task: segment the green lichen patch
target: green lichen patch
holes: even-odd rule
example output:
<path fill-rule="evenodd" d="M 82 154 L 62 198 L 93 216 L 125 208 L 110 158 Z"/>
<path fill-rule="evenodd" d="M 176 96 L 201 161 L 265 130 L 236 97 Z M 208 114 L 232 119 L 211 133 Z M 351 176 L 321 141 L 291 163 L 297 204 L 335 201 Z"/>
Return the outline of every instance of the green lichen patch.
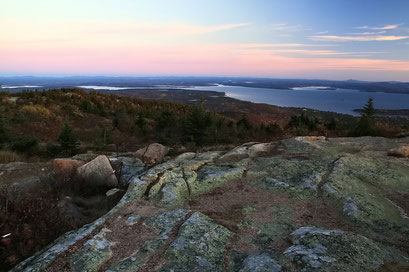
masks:
<path fill-rule="evenodd" d="M 254 225 L 259 229 L 255 242 L 260 248 L 264 248 L 266 250 L 271 250 L 276 242 L 288 236 L 295 228 L 292 218 L 293 213 L 291 207 L 284 204 L 271 207 L 270 210 L 274 218 L 271 222 Z"/>
<path fill-rule="evenodd" d="M 164 266 L 160 271 L 221 271 L 223 264 L 223 258 L 226 247 L 232 237 L 232 233 L 224 227 L 215 223 L 207 216 L 199 212 L 194 212 L 189 218 L 181 227 L 177 237 L 166 252 L 165 257 L 169 260 L 169 264 Z"/>
<path fill-rule="evenodd" d="M 175 178 L 166 181 L 162 186 L 156 196 L 157 201 L 155 205 L 163 207 L 171 207 L 176 206 L 183 203 L 189 196 L 189 188 L 186 182 L 183 178 Z"/>
<path fill-rule="evenodd" d="M 264 253 L 260 254 L 254 254 L 247 256 L 243 263 L 242 267 L 239 272 L 278 272 L 282 271 L 282 268 L 280 264 L 275 260 L 268 255 Z"/>
<path fill-rule="evenodd" d="M 143 265 L 144 261 L 144 259 L 142 259 L 138 256 L 133 256 L 128 258 L 127 258 L 116 263 L 109 268 L 106 272 L 129 272 L 134 271 L 141 267 Z"/>
<path fill-rule="evenodd" d="M 257 210 L 257 208 L 253 205 L 246 205 L 242 210 L 243 215 L 246 215 Z"/>
<path fill-rule="evenodd" d="M 147 242 L 142 246 L 141 251 L 144 252 L 153 252 L 165 243 L 168 238 L 169 240 L 169 234 L 172 230 L 174 228 L 183 221 L 190 211 L 179 208 L 178 210 L 167 211 L 149 218 L 144 222 L 147 226 L 151 226 L 156 228 L 160 232 L 159 236 L 155 239 Z"/>
<path fill-rule="evenodd" d="M 107 229 L 103 229 L 101 232 L 94 236 L 94 238 L 87 241 L 82 248 L 71 257 L 71 265 L 74 271 L 81 272 L 88 272 L 95 271 L 110 257 L 111 253 L 111 247 L 109 241 L 105 237 L 107 232 L 111 231 Z"/>
<path fill-rule="evenodd" d="M 211 165 L 213 166 L 205 166 L 201 168 L 198 172 L 197 178 L 194 182 L 190 184 L 191 194 L 197 194 L 207 192 L 216 187 L 224 184 L 234 179 L 238 179 L 242 177 L 244 172 L 244 168 L 236 168 L 229 166 L 217 166 Z"/>
<path fill-rule="evenodd" d="M 403 225 L 408 224 L 408 220 L 402 217 L 400 210 L 391 201 L 384 197 L 383 191 L 393 188 L 397 190 L 406 191 L 408 186 L 409 175 L 390 164 L 380 160 L 375 160 L 359 156 L 350 156 L 341 158 L 330 176 L 326 185 L 333 193 L 329 195 L 343 205 L 345 212 L 345 205 L 352 201 L 357 207 L 357 212 L 351 214 L 355 219 L 364 221 L 373 222 L 380 220 L 385 220 L 393 224 Z"/>
<path fill-rule="evenodd" d="M 385 262 L 389 261 L 408 262 L 409 260 L 403 253 L 393 248 L 382 246 L 375 242 L 361 235 L 337 230 L 327 230 L 311 227 L 303 227 L 292 232 L 292 238 L 294 245 L 289 248 L 283 253 L 289 258 L 306 271 L 366 271 L 375 269 Z"/>
<path fill-rule="evenodd" d="M 164 246 L 170 237 L 169 236 L 171 231 L 180 224 L 182 223 L 189 212 L 188 210 L 180 209 L 176 210 L 172 210 L 163 212 L 148 218 L 144 222 L 145 226 L 156 228 L 159 234 L 155 239 L 146 241 L 135 253 L 128 257 L 114 264 L 110 267 L 108 271 L 134 271 L 144 265 L 148 259 L 150 254 L 154 253 Z"/>

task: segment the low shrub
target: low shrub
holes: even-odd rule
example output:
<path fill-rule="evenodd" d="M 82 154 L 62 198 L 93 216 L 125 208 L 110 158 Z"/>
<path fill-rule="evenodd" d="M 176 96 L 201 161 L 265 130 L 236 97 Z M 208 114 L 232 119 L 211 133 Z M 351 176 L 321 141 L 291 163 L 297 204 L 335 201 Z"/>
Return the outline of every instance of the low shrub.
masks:
<path fill-rule="evenodd" d="M 35 137 L 30 135 L 26 135 L 19 138 L 12 143 L 12 149 L 19 152 L 24 152 L 28 153 L 33 151 L 38 145 L 39 140 Z"/>
<path fill-rule="evenodd" d="M 52 117 L 52 115 L 51 111 L 44 107 L 40 105 L 26 105 L 21 108 L 21 112 L 26 115 L 31 116 L 34 118 L 41 118 L 46 119 Z"/>
<path fill-rule="evenodd" d="M 19 262 L 42 249 L 64 233 L 82 226 L 93 221 L 107 212 L 115 203 L 109 205 L 105 195 L 105 191 L 96 193 L 96 191 L 84 186 L 84 183 L 70 176 L 69 177 L 63 176 L 46 175 L 40 179 L 35 188 L 25 192 L 20 186 L 14 186 L 0 187 L 0 235 L 11 234 L 6 240 L 2 239 L 0 242 L 0 271 L 7 271 Z M 81 212 L 77 214 L 78 207 L 81 207 Z"/>
<path fill-rule="evenodd" d="M 23 159 L 23 157 L 17 153 L 12 151 L 6 150 L 0 150 L 0 164 L 15 162 L 22 161 Z"/>

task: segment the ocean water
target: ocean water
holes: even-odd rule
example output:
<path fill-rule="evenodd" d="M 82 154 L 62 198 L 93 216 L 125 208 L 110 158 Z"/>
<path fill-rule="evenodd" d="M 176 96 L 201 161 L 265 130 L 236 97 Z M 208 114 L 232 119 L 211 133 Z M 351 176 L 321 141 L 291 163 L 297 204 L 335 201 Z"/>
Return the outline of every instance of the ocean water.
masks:
<path fill-rule="evenodd" d="M 31 85 L 24 85 L 16 86 L 18 85 L 14 86 L 4 85 L 3 84 L 2 89 L 10 89 L 25 88 L 40 88 L 43 86 Z"/>
<path fill-rule="evenodd" d="M 362 108 L 371 96 L 374 101 L 374 107 L 378 109 L 409 109 L 409 94 L 398 94 L 378 92 L 362 92 L 357 90 L 347 89 L 341 89 L 329 90 L 324 86 L 301 87 L 288 90 L 260 88 L 219 85 L 214 86 L 194 86 L 183 89 L 195 90 L 214 91 L 225 92 L 226 96 L 246 101 L 258 103 L 264 103 L 278 106 L 308 108 L 324 111 L 328 111 L 354 115 L 360 115 L 352 110 Z"/>
<path fill-rule="evenodd" d="M 88 86 L 76 86 L 76 87 L 85 89 L 100 90 L 125 90 L 132 89 L 135 87 L 121 87 L 105 86 L 98 86 L 90 85 Z"/>

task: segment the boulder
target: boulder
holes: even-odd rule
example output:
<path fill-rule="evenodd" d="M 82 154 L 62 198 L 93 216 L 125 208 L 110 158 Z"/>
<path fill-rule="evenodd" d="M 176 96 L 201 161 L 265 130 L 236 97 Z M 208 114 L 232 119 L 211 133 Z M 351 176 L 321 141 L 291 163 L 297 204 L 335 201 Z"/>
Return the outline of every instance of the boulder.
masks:
<path fill-rule="evenodd" d="M 137 158 L 141 159 L 143 162 L 149 165 L 154 165 L 159 163 L 163 161 L 164 156 L 168 153 L 169 149 L 166 147 L 160 144 L 156 143 L 152 144 L 148 146 L 138 150 L 135 154 Z"/>
<path fill-rule="evenodd" d="M 117 179 L 108 159 L 105 155 L 101 155 L 89 162 L 78 168 L 76 172 L 77 177 L 87 182 L 89 185 L 98 187 L 102 186 L 113 187 L 117 187 L 118 183 Z"/>
<path fill-rule="evenodd" d="M 70 175 L 74 173 L 77 168 L 85 164 L 84 162 L 76 160 L 68 159 L 55 159 L 53 162 L 53 169 L 55 174 L 60 175 Z"/>
<path fill-rule="evenodd" d="M 405 145 L 398 148 L 392 149 L 388 151 L 388 155 L 390 156 L 399 157 L 409 157 L 409 146 L 407 145 Z"/>

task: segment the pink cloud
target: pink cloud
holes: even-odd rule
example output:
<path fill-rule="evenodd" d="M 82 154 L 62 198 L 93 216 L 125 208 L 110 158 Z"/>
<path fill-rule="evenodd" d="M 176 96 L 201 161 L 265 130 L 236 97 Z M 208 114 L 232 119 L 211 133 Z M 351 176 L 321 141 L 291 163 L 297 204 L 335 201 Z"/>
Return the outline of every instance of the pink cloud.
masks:
<path fill-rule="evenodd" d="M 310 39 L 316 41 L 338 41 L 342 42 L 347 41 L 389 41 L 400 40 L 409 38 L 409 36 L 403 36 L 383 35 L 378 35 L 358 36 L 340 36 L 330 35 L 326 35 L 324 36 L 311 36 Z"/>
<path fill-rule="evenodd" d="M 345 70 L 366 71 L 370 72 L 377 71 L 399 71 L 405 73 L 409 79 L 409 61 L 356 58 L 328 58 L 328 55 L 337 55 L 336 51 L 320 50 L 316 52 L 305 49 L 292 49 L 270 50 L 251 48 L 243 48 L 243 45 L 193 45 L 191 46 L 151 46 L 68 48 L 64 49 L 58 48 L 33 48 L 24 50 L 14 49 L 0 49 L 0 72 L 33 73 L 58 73 L 81 74 L 85 73 L 102 74 L 163 74 L 186 75 L 217 75 L 248 76 L 268 76 L 273 77 L 278 74 L 307 73 L 315 72 L 318 76 L 320 72 L 331 70 L 338 71 Z M 282 53 L 298 53 L 306 55 L 298 57 L 278 55 Z M 327 57 L 311 56 L 311 55 L 327 55 Z"/>

